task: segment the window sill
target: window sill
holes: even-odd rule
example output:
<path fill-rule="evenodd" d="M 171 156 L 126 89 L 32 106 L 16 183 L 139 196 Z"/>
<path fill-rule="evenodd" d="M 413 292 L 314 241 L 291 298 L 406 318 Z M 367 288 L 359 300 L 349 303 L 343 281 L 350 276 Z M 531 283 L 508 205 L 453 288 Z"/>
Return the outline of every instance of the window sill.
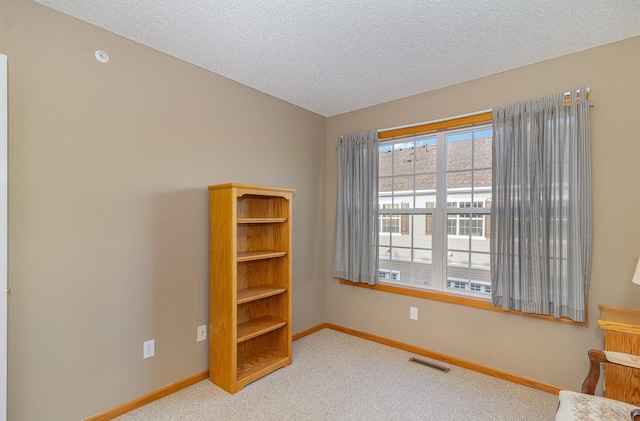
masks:
<path fill-rule="evenodd" d="M 344 279 L 340 279 L 340 284 L 386 292 L 447 303 L 502 313 L 544 320 L 552 322 L 584 327 L 588 327 L 588 320 L 584 322 L 577 322 L 565 317 L 561 318 L 556 318 L 550 315 L 542 315 L 525 313 L 511 310 L 507 312 L 500 307 L 494 307 L 491 302 L 442 292 L 424 290 L 385 284 L 370 285 L 363 283 L 352 282 Z"/>

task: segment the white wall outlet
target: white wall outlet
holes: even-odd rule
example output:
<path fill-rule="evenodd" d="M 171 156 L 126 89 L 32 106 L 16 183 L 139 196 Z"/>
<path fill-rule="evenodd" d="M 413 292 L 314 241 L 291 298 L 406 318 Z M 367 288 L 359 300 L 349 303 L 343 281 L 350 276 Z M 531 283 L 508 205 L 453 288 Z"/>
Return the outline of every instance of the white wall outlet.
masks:
<path fill-rule="evenodd" d="M 410 319 L 413 320 L 418 320 L 418 309 L 415 307 L 410 307 Z"/>
<path fill-rule="evenodd" d="M 206 329 L 206 325 L 202 325 L 197 327 L 197 342 L 200 342 L 206 340 L 207 336 Z"/>
<path fill-rule="evenodd" d="M 153 339 L 151 340 L 145 341 L 143 344 L 143 359 L 146 359 L 154 356 L 155 354 L 155 340 Z"/>

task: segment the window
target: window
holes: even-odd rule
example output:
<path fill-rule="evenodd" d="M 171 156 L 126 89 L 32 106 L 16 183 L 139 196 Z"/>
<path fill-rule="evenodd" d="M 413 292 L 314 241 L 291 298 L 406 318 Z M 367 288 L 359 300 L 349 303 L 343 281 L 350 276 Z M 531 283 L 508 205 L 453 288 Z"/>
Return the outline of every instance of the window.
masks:
<path fill-rule="evenodd" d="M 379 233 L 388 233 L 406 235 L 408 234 L 408 219 L 407 215 L 391 214 L 387 212 L 380 212 L 379 219 Z M 388 203 L 380 203 L 378 208 L 387 210 L 390 209 L 405 209 L 409 207 L 409 203 L 402 202 L 404 203 L 396 203 L 392 204 Z"/>
<path fill-rule="evenodd" d="M 492 131 L 490 123 L 459 129 L 444 129 L 438 132 L 381 142 L 379 150 L 379 212 L 380 216 L 379 253 L 379 282 L 436 290 L 487 298 L 491 295 L 489 247 L 491 196 L 491 155 Z"/>
<path fill-rule="evenodd" d="M 399 215 L 385 214 L 381 213 L 379 216 L 380 223 L 379 224 L 379 232 L 384 233 L 400 233 L 400 224 L 401 220 Z M 393 204 L 385 203 L 379 205 L 381 209 L 388 209 L 399 208 L 401 204 Z"/>
<path fill-rule="evenodd" d="M 399 271 L 383 270 L 379 270 L 379 279 L 386 279 L 390 280 L 399 281 L 400 279 L 400 273 Z"/>
<path fill-rule="evenodd" d="M 465 236 L 469 235 L 477 237 L 482 237 L 484 232 L 484 218 L 482 214 L 471 214 L 470 217 L 465 217 L 460 214 L 449 214 L 447 222 L 447 233 L 451 236 Z M 467 201 L 468 202 L 447 202 L 447 208 L 480 208 L 484 207 L 483 202 L 474 202 L 472 207 L 472 203 Z"/>

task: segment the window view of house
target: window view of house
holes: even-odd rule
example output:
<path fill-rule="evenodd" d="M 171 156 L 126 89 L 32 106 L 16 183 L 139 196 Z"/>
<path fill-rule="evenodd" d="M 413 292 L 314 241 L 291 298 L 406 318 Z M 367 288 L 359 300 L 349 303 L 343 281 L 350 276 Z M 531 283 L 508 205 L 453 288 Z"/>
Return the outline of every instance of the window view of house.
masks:
<path fill-rule="evenodd" d="M 417 137 L 380 143 L 379 155 L 379 282 L 479 296 L 487 298 L 491 292 L 489 247 L 490 243 L 491 167 L 492 130 L 490 124 L 471 128 L 444 131 Z"/>

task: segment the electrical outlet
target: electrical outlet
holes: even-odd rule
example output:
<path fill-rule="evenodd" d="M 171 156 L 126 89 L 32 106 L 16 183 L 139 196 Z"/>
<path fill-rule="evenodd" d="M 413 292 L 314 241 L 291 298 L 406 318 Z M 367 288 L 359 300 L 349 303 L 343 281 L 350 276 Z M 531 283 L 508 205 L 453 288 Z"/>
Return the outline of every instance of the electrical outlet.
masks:
<path fill-rule="evenodd" d="M 146 359 L 154 356 L 155 354 L 155 340 L 153 339 L 151 340 L 145 341 L 143 344 L 143 359 Z"/>
<path fill-rule="evenodd" d="M 410 307 L 410 319 L 413 320 L 418 320 L 418 309 L 415 307 Z"/>
<path fill-rule="evenodd" d="M 200 342 L 206 340 L 207 336 L 206 329 L 206 325 L 202 325 L 197 327 L 197 342 Z"/>

